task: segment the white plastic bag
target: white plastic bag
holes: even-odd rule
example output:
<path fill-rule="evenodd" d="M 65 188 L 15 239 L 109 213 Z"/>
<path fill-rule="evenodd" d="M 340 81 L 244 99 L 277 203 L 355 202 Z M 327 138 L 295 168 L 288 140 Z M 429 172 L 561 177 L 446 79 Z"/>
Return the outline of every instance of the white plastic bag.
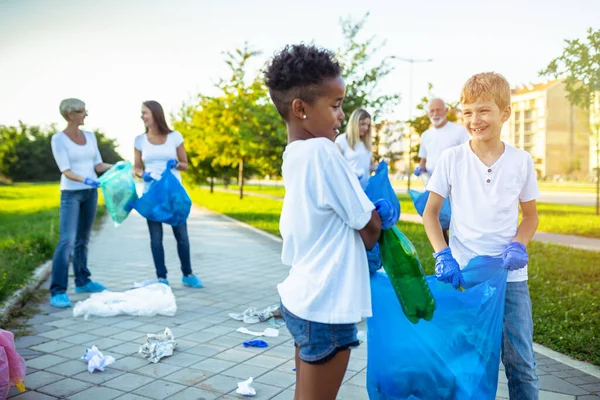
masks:
<path fill-rule="evenodd" d="M 171 289 L 169 286 L 161 283 L 156 283 L 144 287 L 123 292 L 114 292 L 106 291 L 99 293 L 94 293 L 86 300 L 82 302 L 77 302 L 73 310 L 73 317 L 83 316 L 87 320 L 89 316 L 109 317 L 123 314 L 135 316 L 153 316 L 157 315 L 174 316 L 177 310 L 176 301 Z"/>

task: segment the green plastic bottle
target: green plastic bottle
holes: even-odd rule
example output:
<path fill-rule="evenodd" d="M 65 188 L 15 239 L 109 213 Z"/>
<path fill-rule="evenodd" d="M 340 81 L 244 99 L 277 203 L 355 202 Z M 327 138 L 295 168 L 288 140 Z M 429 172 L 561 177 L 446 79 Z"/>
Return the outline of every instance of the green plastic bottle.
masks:
<path fill-rule="evenodd" d="M 403 311 L 409 321 L 416 324 L 420 319 L 431 320 L 436 307 L 434 298 L 428 285 L 415 248 L 405 235 L 394 226 L 390 229 L 383 230 L 379 240 L 382 263 L 401 305 Z"/>

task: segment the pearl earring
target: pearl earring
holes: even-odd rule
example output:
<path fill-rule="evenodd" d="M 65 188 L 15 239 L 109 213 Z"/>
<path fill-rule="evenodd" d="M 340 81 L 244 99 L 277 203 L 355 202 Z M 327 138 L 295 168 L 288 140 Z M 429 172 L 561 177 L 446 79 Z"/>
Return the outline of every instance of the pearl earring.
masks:
<path fill-rule="evenodd" d="M 307 116 L 305 115 L 303 115 L 303 119 L 307 119 Z"/>

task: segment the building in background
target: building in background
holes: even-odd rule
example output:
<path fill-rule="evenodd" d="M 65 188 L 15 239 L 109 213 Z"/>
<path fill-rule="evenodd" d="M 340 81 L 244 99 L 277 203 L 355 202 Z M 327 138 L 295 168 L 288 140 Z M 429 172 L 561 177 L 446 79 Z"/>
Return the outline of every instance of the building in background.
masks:
<path fill-rule="evenodd" d="M 571 105 L 566 97 L 564 82 L 558 80 L 531 85 L 520 86 L 512 90 L 511 104 L 512 108 L 512 114 L 502 133 L 503 140 L 532 154 L 538 178 L 548 178 L 565 177 L 581 179 L 589 177 L 591 173 L 590 155 L 591 139 L 589 124 L 590 120 L 589 113 Z"/>

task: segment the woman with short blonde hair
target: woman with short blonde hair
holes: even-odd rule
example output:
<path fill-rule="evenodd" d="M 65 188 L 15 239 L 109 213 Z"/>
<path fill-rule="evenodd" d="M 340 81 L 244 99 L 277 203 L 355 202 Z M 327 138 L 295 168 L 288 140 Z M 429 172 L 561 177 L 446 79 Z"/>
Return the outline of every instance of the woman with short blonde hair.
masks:
<path fill-rule="evenodd" d="M 336 138 L 335 142 L 342 153 L 356 174 L 363 188 L 366 188 L 370 174 L 375 169 L 372 160 L 372 122 L 371 115 L 365 110 L 360 108 L 355 110 L 351 115 L 347 126 L 346 133 L 340 135 Z"/>
<path fill-rule="evenodd" d="M 67 127 L 52 136 L 51 143 L 53 156 L 61 173 L 60 232 L 59 240 L 53 256 L 51 292 L 51 305 L 60 308 L 70 307 L 71 303 L 66 292 L 68 284 L 69 260 L 72 252 L 75 281 L 75 292 L 79 293 L 104 291 L 106 288 L 101 284 L 90 280 L 91 274 L 87 267 L 87 247 L 97 208 L 98 195 L 97 190 L 99 186 L 98 175 L 111 168 L 112 164 L 104 163 L 99 152 L 97 140 L 93 132 L 79 130 L 88 114 L 84 102 L 78 99 L 71 98 L 61 101 L 59 108 L 60 113 L 67 122 Z"/>

